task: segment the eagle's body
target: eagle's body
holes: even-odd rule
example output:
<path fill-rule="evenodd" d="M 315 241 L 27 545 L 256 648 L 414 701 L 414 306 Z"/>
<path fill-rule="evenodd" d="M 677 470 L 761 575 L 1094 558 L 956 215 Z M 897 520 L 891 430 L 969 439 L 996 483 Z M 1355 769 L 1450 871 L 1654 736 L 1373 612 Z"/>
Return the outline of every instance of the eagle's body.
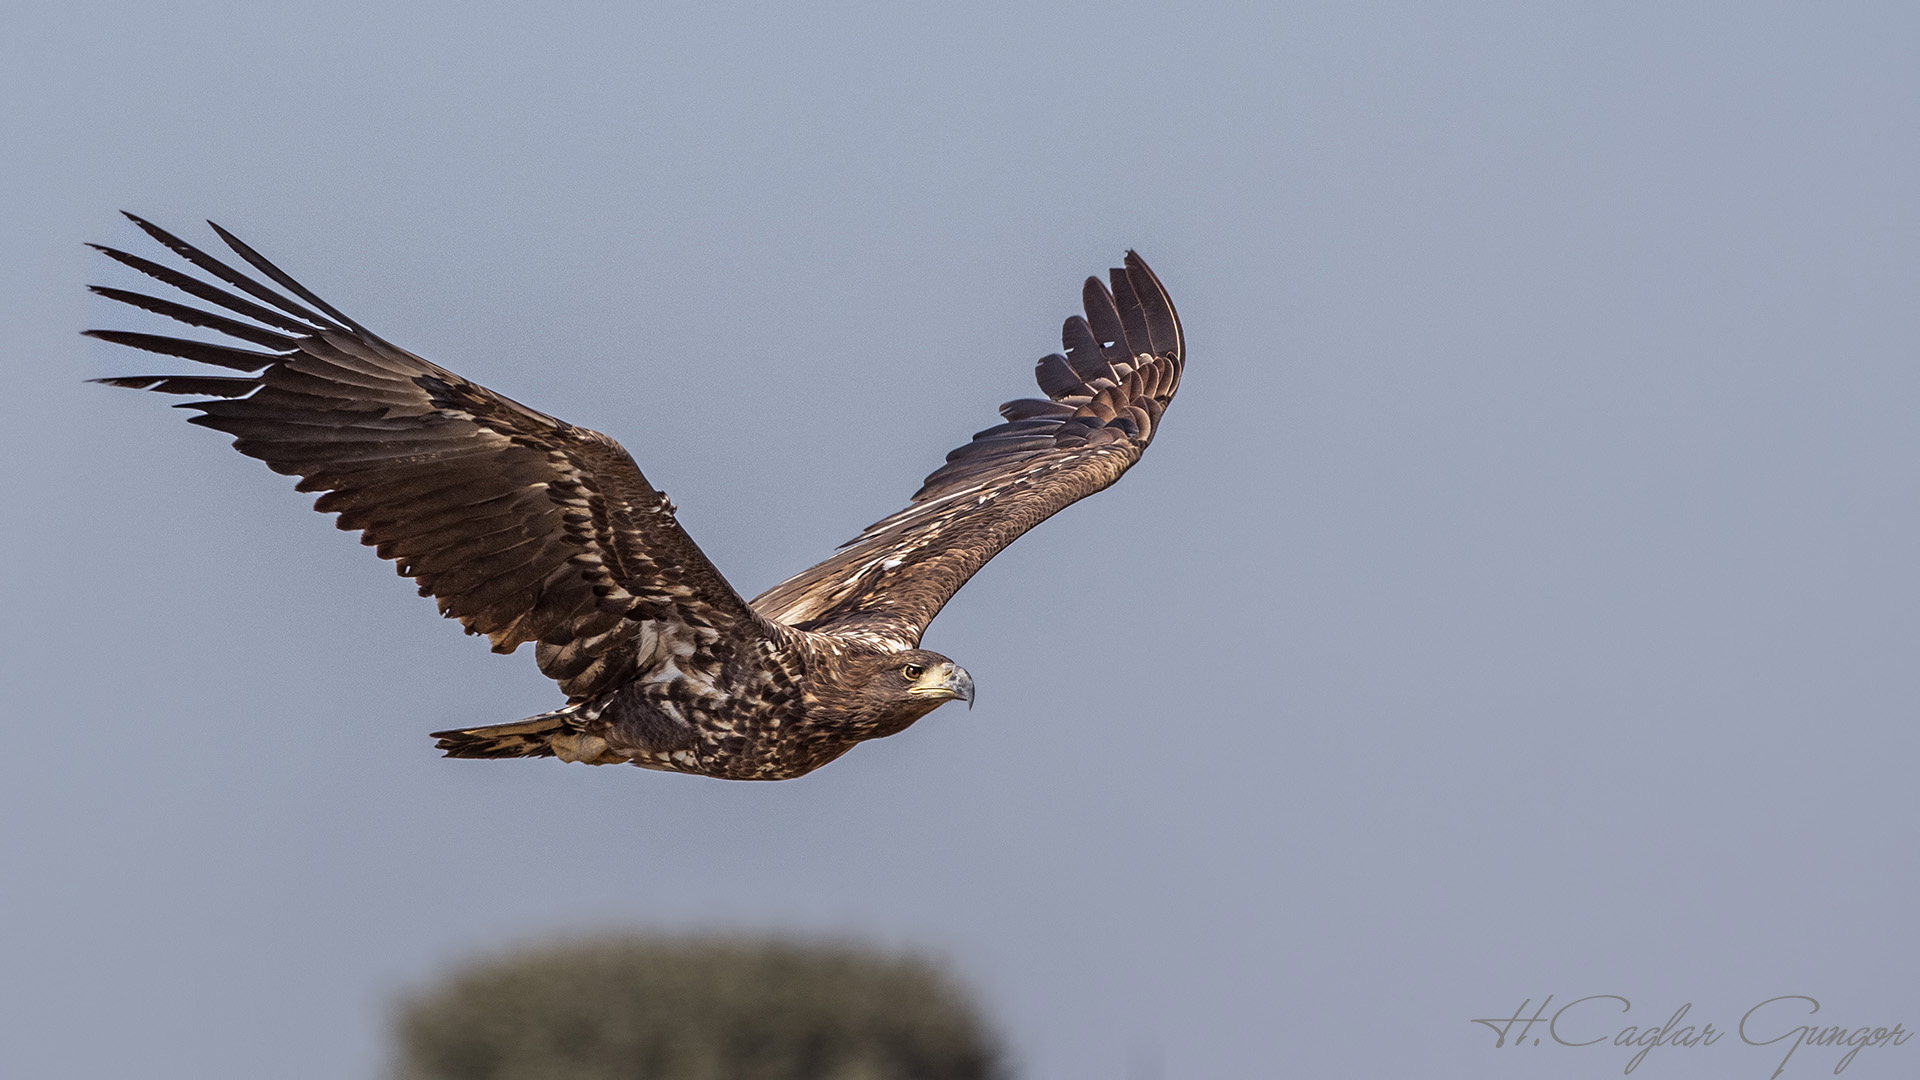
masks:
<path fill-rule="evenodd" d="M 746 602 L 675 522 L 674 509 L 614 440 L 534 411 L 384 341 L 315 296 L 218 226 L 214 229 L 245 261 L 304 305 L 136 217 L 146 233 L 231 289 L 114 249 L 99 249 L 124 264 L 248 321 L 127 290 L 95 288 L 100 294 L 270 351 L 120 331 L 90 331 L 95 337 L 248 374 L 125 377 L 102 382 L 201 397 L 193 422 L 235 435 L 235 448 L 301 480 L 298 490 L 326 492 L 315 502 L 438 600 L 440 609 L 505 653 L 532 641 L 539 667 L 569 696 L 565 707 L 516 723 L 435 734 L 453 757 L 553 756 L 739 779 L 781 779 L 806 774 L 864 740 L 896 733 L 947 700 L 973 700 L 972 679 L 948 658 L 917 648 L 928 623 L 968 578 L 1011 541 L 1066 505 L 1113 483 L 1141 456 L 1178 384 L 1184 357 L 1178 318 L 1153 273 L 1133 254 L 1111 274 L 1112 290 L 1090 278 L 1084 291 L 1087 315 L 1066 320 L 1064 352 L 1040 360 L 1036 375 L 1047 398 L 1008 402 L 1001 423 L 952 453 L 903 510 L 869 527 L 832 557 Z"/>

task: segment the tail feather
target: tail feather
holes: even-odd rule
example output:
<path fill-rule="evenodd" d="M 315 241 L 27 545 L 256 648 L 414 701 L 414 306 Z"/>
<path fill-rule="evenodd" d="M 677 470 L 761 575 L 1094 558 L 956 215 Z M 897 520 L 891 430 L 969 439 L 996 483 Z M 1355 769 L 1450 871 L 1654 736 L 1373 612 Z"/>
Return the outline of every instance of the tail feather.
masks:
<path fill-rule="evenodd" d="M 574 722 L 575 707 L 571 706 L 513 723 L 435 732 L 430 735 L 437 740 L 436 748 L 445 751 L 445 757 L 464 758 L 550 757 L 556 754 L 552 741 L 554 736 L 576 734 L 578 730 Z"/>
<path fill-rule="evenodd" d="M 631 762 L 629 755 L 614 751 L 602 736 L 592 732 L 602 707 L 590 701 L 583 701 L 513 723 L 431 733 L 447 757 L 473 758 L 557 757 L 564 761 L 599 765 Z"/>

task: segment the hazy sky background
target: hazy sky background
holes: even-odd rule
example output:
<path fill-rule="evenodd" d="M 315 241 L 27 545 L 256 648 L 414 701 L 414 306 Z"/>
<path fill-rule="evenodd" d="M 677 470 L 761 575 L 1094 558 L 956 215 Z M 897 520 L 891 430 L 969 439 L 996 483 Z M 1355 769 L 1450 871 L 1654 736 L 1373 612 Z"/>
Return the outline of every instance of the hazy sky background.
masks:
<path fill-rule="evenodd" d="M 1910 4 L 580 5 L 16 4 L 0 46 L 0 361 L 6 369 L 5 752 L 0 761 L 0 1073 L 9 1077 L 329 1080 L 378 1074 L 388 1002 L 464 957 L 583 927 L 768 928 L 867 936 L 945 954 L 986 999 L 1031 1080 L 1196 1080 L 1275 1076 L 1570 1078 L 1620 1076 L 1631 1050 L 1495 1045 L 1483 1019 L 1545 996 L 1624 995 L 1631 1014 L 1593 1014 L 1583 1038 L 1689 1014 L 1724 1031 L 1768 997 L 1815 996 L 1819 1022 L 1920 1026 L 1920 786 L 1920 303 L 1920 16 Z M 1123 483 L 1026 537 L 958 596 L 926 640 L 972 670 L 980 696 L 801 780 L 763 786 L 549 762 L 445 762 L 425 733 L 530 715 L 560 700 L 526 655 L 493 657 L 276 477 L 155 399 L 80 381 L 166 366 L 75 333 L 129 322 L 82 286 L 128 281 L 81 242 L 142 245 L 121 207 L 203 240 L 212 216 L 382 335 L 519 399 L 622 439 L 736 586 L 757 593 L 897 507 L 942 456 L 1030 386 L 1084 278 L 1138 247 L 1170 288 L 1188 328 L 1189 376 L 1149 456 Z M 1765 1079 L 1784 1049 L 1655 1049 L 1635 1077 Z M 1863 1051 L 1844 1075 L 1868 1080 L 1920 1071 L 1920 1043 Z M 1829 1076 L 1838 1052 L 1806 1048 L 1785 1076 Z"/>

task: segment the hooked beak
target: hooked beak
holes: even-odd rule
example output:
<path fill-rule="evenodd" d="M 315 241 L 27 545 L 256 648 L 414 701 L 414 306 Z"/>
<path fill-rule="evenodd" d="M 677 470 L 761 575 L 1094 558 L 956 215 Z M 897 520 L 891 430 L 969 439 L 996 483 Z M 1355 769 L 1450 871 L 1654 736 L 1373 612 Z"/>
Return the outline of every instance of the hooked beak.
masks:
<path fill-rule="evenodd" d="M 967 671 L 955 664 L 943 663 L 929 669 L 909 689 L 907 693 L 918 696 L 938 696 L 942 701 L 958 699 L 966 701 L 970 710 L 974 700 L 974 684 Z"/>

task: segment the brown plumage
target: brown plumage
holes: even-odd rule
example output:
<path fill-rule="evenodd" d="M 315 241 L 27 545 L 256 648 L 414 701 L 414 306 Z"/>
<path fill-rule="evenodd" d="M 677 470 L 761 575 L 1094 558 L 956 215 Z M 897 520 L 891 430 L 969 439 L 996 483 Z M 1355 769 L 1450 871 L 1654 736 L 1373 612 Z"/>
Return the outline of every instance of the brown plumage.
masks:
<path fill-rule="evenodd" d="M 218 237 L 285 295 L 140 218 L 127 216 L 148 235 L 223 286 L 125 252 L 98 246 L 109 257 L 228 314 L 125 290 L 95 287 L 96 293 L 267 351 L 123 331 L 87 331 L 104 340 L 243 373 L 135 376 L 97 380 L 111 385 L 202 397 L 191 422 L 235 435 L 235 448 L 323 495 L 315 502 L 437 600 L 440 610 L 505 653 L 531 641 L 538 665 L 569 697 L 563 708 L 516 723 L 435 733 L 449 757 L 553 756 L 596 764 L 621 763 L 735 779 L 785 779 L 816 769 L 863 740 L 894 734 L 949 699 L 973 700 L 971 677 L 948 658 L 917 648 L 928 623 L 963 584 L 1009 542 L 1067 505 L 1113 483 L 1142 455 L 1178 385 L 1184 358 L 1179 319 L 1154 274 L 1130 251 L 1108 286 L 1090 277 L 1083 292 L 1086 314 L 1065 321 L 1063 353 L 1042 358 L 1035 372 L 1045 397 L 1003 404 L 1004 419 L 949 455 L 902 510 L 870 526 L 831 557 L 748 602 L 738 595 L 674 519 L 674 508 L 613 439 L 536 412 L 384 341 L 322 300 L 216 224 Z"/>

